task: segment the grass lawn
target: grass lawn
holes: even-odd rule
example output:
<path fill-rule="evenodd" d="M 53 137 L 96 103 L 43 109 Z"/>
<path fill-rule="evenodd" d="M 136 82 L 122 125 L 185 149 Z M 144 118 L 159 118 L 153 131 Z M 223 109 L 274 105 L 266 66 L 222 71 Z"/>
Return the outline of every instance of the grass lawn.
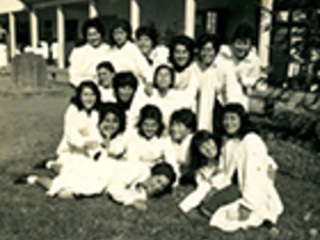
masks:
<path fill-rule="evenodd" d="M 71 91 L 62 86 L 59 94 L 49 94 L 30 96 L 17 95 L 13 96 L 0 96 L 0 134 L 1 138 L 0 153 L 0 236 L 0 240 L 106 240 L 162 240 L 166 239 L 203 240 L 207 239 L 222 240 L 236 239 L 241 240 L 268 240 L 270 236 L 265 228 L 253 229 L 246 232 L 240 231 L 230 234 L 209 227 L 205 221 L 197 221 L 186 218 L 177 208 L 177 203 L 192 189 L 188 188 L 179 188 L 172 194 L 159 199 L 154 199 L 149 202 L 149 209 L 145 212 L 140 212 L 130 207 L 123 207 L 112 202 L 105 196 L 88 199 L 76 200 L 63 200 L 46 197 L 43 190 L 35 186 L 14 185 L 13 180 L 18 174 L 35 171 L 31 167 L 40 160 L 54 155 L 58 143 L 62 133 L 62 122 L 63 114 L 68 104 Z M 278 225 L 280 233 L 277 239 L 286 240 L 299 240 L 320 239 L 319 234 L 312 239 L 309 234 L 310 228 L 320 228 L 320 187 L 308 180 L 294 177 L 284 174 L 278 174 L 277 185 L 285 206 L 285 212 L 281 217 Z M 288 162 L 292 161 L 292 166 L 297 161 L 301 161 L 312 158 L 319 162 L 319 156 L 294 144 L 275 139 L 268 142 L 272 154 L 279 163 L 287 167 L 286 172 L 290 171 Z M 312 211 L 311 217 L 308 221 L 304 221 L 304 216 L 308 211 Z"/>

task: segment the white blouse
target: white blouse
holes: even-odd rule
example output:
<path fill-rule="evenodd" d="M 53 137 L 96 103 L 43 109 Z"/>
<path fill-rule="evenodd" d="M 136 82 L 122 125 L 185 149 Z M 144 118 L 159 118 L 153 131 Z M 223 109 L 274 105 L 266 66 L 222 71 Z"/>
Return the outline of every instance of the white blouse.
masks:
<path fill-rule="evenodd" d="M 107 60 L 110 48 L 108 44 L 102 43 L 99 47 L 95 48 L 90 45 L 91 44 L 86 44 L 80 47 L 74 48 L 71 53 L 69 59 L 70 64 L 69 69 L 69 82 L 73 85 L 77 87 L 83 80 L 91 79 L 92 81 L 96 81 L 96 66 L 103 61 Z"/>
<path fill-rule="evenodd" d="M 128 41 L 120 48 L 116 47 L 116 46 L 111 48 L 108 57 L 109 61 L 111 61 L 115 68 L 116 72 L 131 71 L 137 78 L 141 78 L 147 81 L 151 81 L 152 75 L 152 68 L 148 63 L 146 59 L 135 44 L 129 41 Z"/>
<path fill-rule="evenodd" d="M 101 138 L 98 129 L 98 112 L 94 109 L 89 115 L 83 110 L 79 111 L 75 105 L 71 104 L 68 108 L 64 116 L 64 133 L 61 141 L 59 145 L 56 153 L 60 156 L 66 153 L 78 153 L 82 151 L 84 146 L 87 141 L 99 141 Z"/>
<path fill-rule="evenodd" d="M 105 88 L 101 86 L 99 86 L 99 88 L 101 95 L 101 100 L 103 103 L 110 102 L 115 102 L 116 100 L 114 94 L 113 88 L 112 87 L 108 88 Z"/>

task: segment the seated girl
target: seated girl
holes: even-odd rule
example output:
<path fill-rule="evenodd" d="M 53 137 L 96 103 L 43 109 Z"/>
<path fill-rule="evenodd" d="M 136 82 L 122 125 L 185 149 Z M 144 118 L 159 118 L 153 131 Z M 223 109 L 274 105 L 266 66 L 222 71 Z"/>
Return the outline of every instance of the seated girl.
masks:
<path fill-rule="evenodd" d="M 205 197 L 211 188 L 213 187 L 214 183 L 219 176 L 219 166 L 220 144 L 220 139 L 219 139 L 204 129 L 200 131 L 196 132 L 192 139 L 191 146 L 191 159 L 189 171 L 185 176 L 194 181 L 196 185 L 196 189 L 190 194 L 181 202 L 179 206 L 184 212 L 188 212 L 192 209 L 199 206 L 204 197 Z"/>
<path fill-rule="evenodd" d="M 172 161 L 174 156 L 170 156 L 170 152 L 166 147 L 165 141 L 161 137 L 162 133 L 164 129 L 164 124 L 162 120 L 162 116 L 161 112 L 159 108 L 153 105 L 145 105 L 140 111 L 139 120 L 137 124 L 137 132 L 131 136 L 130 143 L 128 147 L 128 161 L 135 162 L 143 163 L 148 166 L 151 167 L 157 163 L 165 161 L 169 162 Z"/>
<path fill-rule="evenodd" d="M 125 110 L 127 118 L 127 131 L 131 131 L 134 125 L 136 124 L 139 113 L 141 106 L 147 102 L 146 96 L 140 86 L 139 87 L 137 78 L 130 72 L 121 72 L 116 74 L 113 80 L 113 89 L 115 98 L 117 103 Z"/>
<path fill-rule="evenodd" d="M 246 229 L 250 227 L 256 227 L 260 225 L 265 221 L 274 224 L 283 210 L 283 206 L 274 184 L 274 177 L 276 166 L 274 160 L 268 155 L 267 148 L 261 137 L 251 130 L 247 115 L 241 104 L 230 104 L 225 107 L 222 117 L 223 120 L 222 124 L 227 140 L 224 149 L 226 157 L 221 157 L 220 168 L 224 176 L 224 182 L 219 186 L 217 194 L 210 196 L 211 200 L 207 201 L 204 207 L 211 212 L 211 216 L 210 225 L 220 228 L 226 231 L 234 231 L 238 229 Z M 236 200 L 232 199 L 226 200 L 219 206 L 218 205 L 216 196 L 220 193 L 225 191 L 231 184 L 235 176 L 237 189 L 240 193 Z"/>
<path fill-rule="evenodd" d="M 111 62 L 104 61 L 104 62 L 99 63 L 96 68 L 97 72 L 99 89 L 101 93 L 101 101 L 104 102 L 113 101 L 115 100 L 114 93 L 112 87 L 113 78 L 115 74 L 115 70 Z"/>
<path fill-rule="evenodd" d="M 62 165 L 68 162 L 70 157 L 74 154 L 81 154 L 88 157 L 90 151 L 96 149 L 99 144 L 99 133 L 97 129 L 98 119 L 98 108 L 100 104 L 100 93 L 96 84 L 90 81 L 84 81 L 77 87 L 75 96 L 71 99 L 71 103 L 64 116 L 64 134 L 56 152 L 58 156 L 57 161 L 47 161 L 37 165 L 39 166 L 45 164 L 45 167 L 53 170 L 58 171 Z"/>
<path fill-rule="evenodd" d="M 126 148 L 125 142 L 122 135 L 125 129 L 125 115 L 122 109 L 115 103 L 107 103 L 102 108 L 99 121 L 99 129 L 101 136 L 101 144 L 99 148 L 94 150 L 90 156 L 86 156 L 82 154 L 74 154 L 70 156 L 69 163 L 62 168 L 60 172 L 55 178 L 43 177 L 34 175 L 24 176 L 16 180 L 16 183 L 38 184 L 48 190 L 47 194 L 50 196 L 57 196 L 63 198 L 70 198 L 76 195 L 84 195 L 88 196 L 101 193 L 108 184 L 110 179 L 115 173 L 116 166 L 115 162 L 124 162 L 119 160 L 123 160 Z"/>
<path fill-rule="evenodd" d="M 183 108 L 192 108 L 193 104 L 192 98 L 183 92 L 175 89 L 173 89 L 175 82 L 175 77 L 174 70 L 170 67 L 166 65 L 161 65 L 156 68 L 154 76 L 154 81 L 153 85 L 155 90 L 149 100 L 150 103 L 155 105 L 159 107 L 163 115 L 163 117 L 166 128 L 168 128 L 169 124 L 169 120 L 172 113 L 176 110 Z"/>

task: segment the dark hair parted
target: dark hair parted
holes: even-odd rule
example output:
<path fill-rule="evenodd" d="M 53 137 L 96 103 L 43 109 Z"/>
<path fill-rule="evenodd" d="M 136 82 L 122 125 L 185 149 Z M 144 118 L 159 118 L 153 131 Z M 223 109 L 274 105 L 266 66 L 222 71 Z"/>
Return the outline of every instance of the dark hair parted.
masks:
<path fill-rule="evenodd" d="M 185 127 L 191 131 L 191 133 L 195 132 L 197 127 L 197 121 L 195 113 L 193 113 L 190 109 L 184 108 L 182 108 L 182 109 L 174 111 L 170 118 L 170 126 L 172 126 L 174 122 L 178 123 L 182 123 Z"/>
<path fill-rule="evenodd" d="M 131 104 L 132 101 L 138 86 L 138 81 L 137 79 L 132 72 L 120 72 L 116 74 L 113 79 L 112 85 L 117 102 L 119 104 L 126 110 L 130 108 Z M 130 101 L 126 102 L 124 102 L 120 99 L 119 94 L 119 88 L 123 87 L 127 86 L 128 86 L 132 88 L 133 89 L 133 93 L 131 98 Z"/>
<path fill-rule="evenodd" d="M 220 48 L 221 43 L 220 39 L 217 35 L 213 34 L 204 33 L 197 38 L 196 45 L 199 51 L 200 52 L 204 46 L 205 45 L 208 43 L 212 43 L 214 49 L 216 54 L 217 54 Z"/>
<path fill-rule="evenodd" d="M 206 130 L 201 130 L 197 132 L 196 132 L 191 141 L 191 147 L 190 145 L 191 151 L 191 157 L 190 168 L 193 172 L 208 164 L 208 160 L 200 151 L 200 146 L 205 142 L 211 139 L 215 143 L 217 150 L 217 154 L 216 159 L 219 159 L 221 148 L 221 138 L 214 135 Z"/>
<path fill-rule="evenodd" d="M 113 136 L 109 136 L 112 138 L 116 137 L 119 133 L 123 133 L 125 131 L 126 125 L 126 117 L 125 113 L 123 109 L 119 104 L 111 102 L 106 102 L 108 103 L 102 103 L 99 109 L 100 109 L 99 121 L 99 125 L 103 122 L 107 114 L 111 113 L 115 115 L 118 118 L 119 122 L 119 127 L 117 131 L 115 132 Z"/>
<path fill-rule="evenodd" d="M 87 43 L 87 37 L 88 29 L 91 28 L 95 28 L 100 34 L 102 38 L 104 37 L 105 33 L 104 25 L 102 23 L 98 18 L 95 18 L 91 19 L 87 19 L 84 23 L 82 27 L 82 32 L 83 38 Z"/>
<path fill-rule="evenodd" d="M 97 65 L 96 70 L 101 70 L 99 69 L 104 68 L 106 69 L 112 73 L 115 73 L 115 69 L 112 63 L 108 61 L 104 61 L 102 62 L 101 62 Z"/>
<path fill-rule="evenodd" d="M 224 118 L 224 115 L 227 113 L 234 113 L 238 115 L 240 119 L 240 127 L 238 131 L 236 133 L 228 137 L 239 137 L 241 140 L 247 134 L 250 132 L 257 132 L 256 129 L 253 128 L 253 126 L 249 120 L 248 114 L 246 112 L 243 106 L 239 103 L 232 103 L 228 104 L 224 107 L 222 115 L 222 122 Z M 225 130 L 223 126 L 223 133 L 226 135 L 228 135 Z"/>
<path fill-rule="evenodd" d="M 254 42 L 255 35 L 254 30 L 252 26 L 246 23 L 243 23 L 239 24 L 233 33 L 231 40 L 231 43 L 233 43 L 238 39 L 243 40 L 241 41 L 252 40 L 250 41 Z"/>
<path fill-rule="evenodd" d="M 142 26 L 137 29 L 135 33 L 136 40 L 143 36 L 145 36 L 149 37 L 152 43 L 152 48 L 153 48 L 158 44 L 158 40 L 159 34 L 157 30 L 154 25 L 145 25 L 147 26 Z"/>
<path fill-rule="evenodd" d="M 164 194 L 170 192 L 171 189 L 176 179 L 176 175 L 173 168 L 170 164 L 164 162 L 154 165 L 151 169 L 151 175 L 153 176 L 160 175 L 164 175 L 169 181 L 169 183 L 164 190 L 156 195 L 156 197 L 159 197 Z"/>
<path fill-rule="evenodd" d="M 127 40 L 132 41 L 132 29 L 130 23 L 125 19 L 120 19 L 116 21 L 112 24 L 112 25 L 109 32 L 110 43 L 112 46 L 116 46 L 116 43 L 113 36 L 114 32 L 115 29 L 120 28 L 124 30 L 127 34 Z"/>
<path fill-rule="evenodd" d="M 164 130 L 165 126 L 163 122 L 162 114 L 160 110 L 157 106 L 149 104 L 148 104 L 143 107 L 140 110 L 139 120 L 137 124 L 138 132 L 141 136 L 146 137 L 142 130 L 142 126 L 145 120 L 147 119 L 151 119 L 155 120 L 158 124 L 158 129 L 156 133 L 156 136 L 159 137 L 161 136 Z"/>
<path fill-rule="evenodd" d="M 179 72 L 183 71 L 186 68 L 192 63 L 194 56 L 194 52 L 195 44 L 193 40 L 189 37 L 184 35 L 182 35 L 174 37 L 169 45 L 169 60 L 172 64 L 175 70 Z M 189 59 L 185 65 L 183 66 L 179 66 L 176 62 L 174 58 L 174 52 L 176 48 L 177 45 L 182 45 L 186 47 L 186 48 L 189 53 Z"/>
<path fill-rule="evenodd" d="M 170 72 L 171 78 L 171 85 L 170 83 L 169 88 L 173 88 L 175 83 L 175 74 L 173 68 L 170 67 L 170 66 L 163 64 L 159 65 L 155 70 L 153 80 L 153 86 L 158 89 L 157 78 L 158 74 L 162 69 L 166 69 Z"/>
<path fill-rule="evenodd" d="M 84 110 L 85 108 L 81 99 L 81 95 L 84 89 L 86 88 L 90 88 L 93 92 L 96 97 L 96 101 L 92 108 L 92 109 L 85 111 L 92 112 L 90 111 L 94 109 L 98 110 L 101 104 L 101 95 L 99 90 L 97 86 L 94 82 L 87 80 L 89 81 L 84 81 L 80 83 L 80 84 L 76 89 L 76 91 L 75 96 L 72 97 L 70 102 L 75 105 L 78 109 L 79 110 Z"/>

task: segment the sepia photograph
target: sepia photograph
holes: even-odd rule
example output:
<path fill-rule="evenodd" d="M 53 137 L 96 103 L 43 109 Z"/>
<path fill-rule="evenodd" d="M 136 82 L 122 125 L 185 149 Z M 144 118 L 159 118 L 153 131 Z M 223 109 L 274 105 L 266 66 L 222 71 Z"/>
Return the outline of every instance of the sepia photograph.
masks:
<path fill-rule="evenodd" d="M 0 240 L 251 240 L 320 240 L 320 0 L 67 0 L 0 0 L 0 200 Z"/>

